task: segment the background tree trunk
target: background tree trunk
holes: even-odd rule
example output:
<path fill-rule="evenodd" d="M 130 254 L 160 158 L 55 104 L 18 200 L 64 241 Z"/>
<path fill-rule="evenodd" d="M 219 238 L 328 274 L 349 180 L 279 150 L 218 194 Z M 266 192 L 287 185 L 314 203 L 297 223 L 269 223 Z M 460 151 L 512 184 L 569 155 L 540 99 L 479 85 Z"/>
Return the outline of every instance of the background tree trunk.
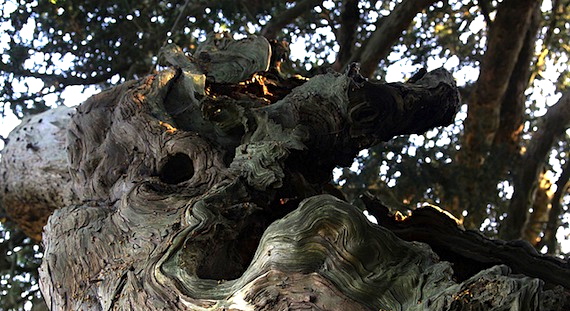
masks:
<path fill-rule="evenodd" d="M 469 216 L 465 220 L 465 226 L 478 230 L 487 213 L 487 206 L 500 178 L 504 173 L 511 157 L 516 156 L 524 106 L 524 92 L 528 86 L 529 74 L 527 73 L 532 57 L 538 29 L 538 2 L 530 0 L 518 1 L 509 0 L 500 3 L 497 8 L 496 17 L 490 25 L 486 44 L 487 49 L 481 62 L 480 73 L 473 91 L 468 99 L 468 114 L 464 124 L 465 127 L 462 146 L 456 158 L 463 173 L 459 174 L 459 195 L 445 205 L 458 217 L 465 209 Z M 526 35 L 512 35 L 515 31 Z"/>

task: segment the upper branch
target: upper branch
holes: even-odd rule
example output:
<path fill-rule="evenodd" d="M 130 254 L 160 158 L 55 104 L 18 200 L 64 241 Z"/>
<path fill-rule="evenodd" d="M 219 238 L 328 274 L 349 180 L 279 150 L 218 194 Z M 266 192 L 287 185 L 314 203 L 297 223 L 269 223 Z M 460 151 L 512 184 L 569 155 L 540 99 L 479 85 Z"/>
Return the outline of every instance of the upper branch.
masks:
<path fill-rule="evenodd" d="M 390 53 L 391 48 L 401 35 L 404 30 L 408 28 L 416 14 L 433 3 L 437 2 L 437 0 L 405 0 L 396 6 L 389 16 L 379 19 L 376 25 L 376 29 L 361 53 L 360 61 L 362 69 L 362 75 L 366 77 L 371 77 L 376 69 L 378 63 Z"/>
<path fill-rule="evenodd" d="M 294 21 L 298 17 L 302 14 L 310 10 L 314 7 L 322 2 L 322 0 L 304 0 L 296 2 L 295 6 L 287 10 L 278 16 L 274 16 L 261 31 L 262 35 L 269 39 L 275 39 L 279 31 L 288 24 Z"/>
<path fill-rule="evenodd" d="M 340 48 L 335 62 L 333 65 L 334 70 L 340 71 L 345 67 L 351 56 L 355 38 L 356 31 L 360 17 L 358 6 L 359 0 L 345 0 L 343 6 L 343 11 L 340 16 L 341 21 L 337 39 Z"/>
<path fill-rule="evenodd" d="M 499 147 L 503 151 L 509 152 L 506 155 L 518 154 L 519 143 L 523 125 L 525 103 L 526 99 L 524 92 L 528 87 L 528 83 L 531 73 L 531 64 L 533 60 L 538 30 L 539 30 L 541 18 L 540 8 L 537 6 L 534 13 L 528 30 L 525 36 L 523 45 L 514 67 L 508 83 L 508 86 L 502 101 L 500 109 L 500 122 L 493 144 L 495 147 Z"/>
<path fill-rule="evenodd" d="M 376 83 L 368 82 L 358 74 L 357 68 L 353 67 L 346 74 L 337 76 L 331 74 L 315 76 L 302 86 L 297 88 L 288 96 L 274 105 L 267 107 L 270 117 L 280 124 L 288 128 L 303 127 L 308 133 L 308 139 L 304 142 L 308 149 L 302 158 L 312 160 L 304 162 L 311 167 L 302 168 L 306 171 L 314 171 L 322 168 L 323 176 L 329 177 L 330 171 L 336 165 L 348 165 L 358 151 L 372 146 L 382 141 L 386 141 L 397 135 L 420 133 L 437 126 L 447 125 L 452 122 L 460 104 L 458 92 L 451 74 L 443 69 L 437 69 L 420 77 L 412 83 Z"/>

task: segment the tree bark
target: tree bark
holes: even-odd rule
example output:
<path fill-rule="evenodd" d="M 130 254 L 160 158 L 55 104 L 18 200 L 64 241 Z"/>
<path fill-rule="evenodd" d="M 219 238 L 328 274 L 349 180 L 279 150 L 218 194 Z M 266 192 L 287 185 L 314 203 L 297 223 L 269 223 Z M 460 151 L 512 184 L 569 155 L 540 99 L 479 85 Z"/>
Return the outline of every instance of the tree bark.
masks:
<path fill-rule="evenodd" d="M 561 285 L 566 288 L 570 287 L 569 277 L 570 273 L 566 262 L 557 258 L 539 254 L 531 244 L 524 240 L 506 241 L 488 239 L 478 232 L 466 230 L 460 225 L 460 221 L 453 217 L 447 212 L 435 206 L 428 206 L 415 210 L 409 216 L 405 217 L 397 213 L 390 213 L 389 209 L 380 202 L 369 196 L 363 196 L 367 211 L 376 217 L 379 225 L 388 229 L 404 240 L 411 241 L 420 241 L 426 243 L 444 260 L 454 263 L 454 277 L 461 281 L 471 277 L 483 269 L 498 265 L 506 265 L 515 273 L 539 278 L 552 285 Z"/>
<path fill-rule="evenodd" d="M 81 201 L 55 211 L 44 230 L 45 257 L 40 270 L 41 289 L 52 310 L 393 310 L 541 310 L 565 307 L 566 297 L 562 287 L 545 291 L 541 278 L 549 284 L 567 286 L 566 263 L 528 253 L 524 245 L 494 242 L 461 230 L 449 216 L 433 216 L 435 230 L 446 233 L 441 240 L 448 249 L 403 240 L 387 229 L 391 223 L 371 224 L 359 208 L 325 193 L 333 166 L 349 163 L 358 151 L 401 134 L 420 133 L 432 127 L 451 123 L 459 106 L 458 91 L 450 74 L 442 68 L 419 76 L 410 83 L 379 84 L 366 81 L 353 66 L 344 74 L 327 73 L 307 80 L 282 78 L 266 72 L 252 72 L 250 78 L 239 83 L 216 83 L 219 72 L 209 72 L 209 67 L 228 73 L 242 62 L 240 57 L 227 58 L 228 65 L 206 63 L 245 49 L 243 45 L 266 46 L 253 37 L 239 44 L 207 40 L 207 44 L 226 47 L 216 51 L 204 47 L 211 57 L 195 57 L 189 63 L 178 57 L 171 58 L 178 66 L 137 81 L 130 81 L 91 98 L 78 108 L 69 125 L 67 147 L 73 190 Z M 467 256 L 470 249 L 478 251 L 476 259 L 484 263 L 463 274 L 455 270 L 454 251 Z M 378 212 L 376 201 L 368 198 L 367 209 Z M 537 263 L 548 265 L 537 271 L 528 268 Z M 450 240 L 461 241 L 455 250 Z M 391 229 L 399 235 L 410 231 Z M 528 276 L 513 275 L 510 269 Z M 438 258 L 448 256 L 450 262 Z M 235 74 L 242 75 L 246 67 Z"/>
<path fill-rule="evenodd" d="M 525 92 L 529 87 L 529 82 L 531 74 L 531 68 L 535 54 L 536 41 L 542 18 L 539 6 L 536 6 L 528 29 L 524 38 L 523 44 L 509 79 L 508 85 L 500 104 L 500 112 L 499 125 L 493 143 L 493 153 L 497 156 L 507 158 L 504 162 L 508 163 L 515 159 L 520 150 L 520 139 L 524 124 L 524 112 L 526 100 Z"/>
<path fill-rule="evenodd" d="M 485 155 L 493 141 L 500 122 L 500 115 L 501 103 L 508 88 L 511 77 L 525 40 L 525 36 L 513 35 L 515 33 L 526 33 L 529 28 L 534 10 L 538 3 L 533 0 L 508 0 L 500 3 L 497 10 L 497 15 L 490 27 L 486 52 L 481 63 L 480 73 L 473 93 L 468 103 L 468 116 L 465 123 L 464 145 L 462 149 L 463 154 L 461 158 L 463 163 L 470 167 L 479 167 L 485 160 Z"/>
<path fill-rule="evenodd" d="M 523 228 L 523 233 L 521 238 L 527 241 L 537 248 L 540 245 L 541 239 L 541 233 L 543 233 L 547 225 L 552 200 L 554 192 L 551 189 L 552 185 L 552 181 L 546 174 L 542 173 L 539 176 L 533 202 L 531 206 L 532 211 L 529 213 L 528 222 L 525 228 Z"/>
<path fill-rule="evenodd" d="M 10 133 L 7 144 L 2 151 L 2 160 L 0 164 L 0 197 L 6 213 L 27 235 L 35 240 L 40 242 L 43 227 L 55 209 L 77 203 L 78 199 L 71 187 L 71 179 L 68 169 L 67 163 L 65 131 L 68 123 L 74 112 L 73 108 L 62 106 L 38 115 L 24 118 L 21 124 Z"/>

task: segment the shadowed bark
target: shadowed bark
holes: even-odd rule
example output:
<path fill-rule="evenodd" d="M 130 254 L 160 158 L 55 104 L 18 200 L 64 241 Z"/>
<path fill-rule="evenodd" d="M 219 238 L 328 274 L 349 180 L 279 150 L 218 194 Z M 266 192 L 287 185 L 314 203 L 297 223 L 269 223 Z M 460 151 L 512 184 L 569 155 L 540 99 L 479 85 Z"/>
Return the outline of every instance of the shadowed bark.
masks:
<path fill-rule="evenodd" d="M 466 154 L 460 158 L 468 167 L 479 167 L 484 161 L 484 157 L 494 139 L 497 130 L 499 126 L 501 103 L 506 92 L 516 64 L 519 58 L 526 36 L 512 35 L 513 32 L 520 33 L 526 33 L 531 23 L 531 18 L 538 3 L 533 0 L 508 0 L 500 3 L 497 10 L 497 15 L 494 21 L 490 26 L 487 46 L 487 50 L 481 63 L 480 74 L 473 93 L 469 101 L 469 112 L 465 123 L 464 146 L 461 151 Z"/>
<path fill-rule="evenodd" d="M 506 265 L 515 273 L 539 278 L 551 285 L 559 285 L 570 288 L 570 271 L 566 262 L 557 258 L 539 254 L 533 246 L 526 241 L 518 240 L 510 241 L 492 240 L 475 231 L 466 230 L 458 224 L 458 220 L 454 218 L 444 211 L 434 206 L 427 206 L 413 211 L 409 217 L 391 213 L 389 209 L 380 202 L 369 196 L 363 196 L 367 211 L 377 219 L 379 225 L 388 229 L 404 240 L 411 241 L 420 241 L 426 243 L 444 260 L 454 263 L 454 276 L 461 281 L 471 277 L 483 269 L 498 265 Z"/>
<path fill-rule="evenodd" d="M 499 114 L 499 123 L 488 153 L 483 155 L 484 159 L 476 169 L 471 167 L 473 174 L 468 187 L 470 194 L 477 193 L 495 193 L 496 184 L 509 173 L 509 170 L 513 170 L 513 163 L 517 163 L 520 159 L 520 141 L 523 130 L 525 118 L 524 114 L 526 99 L 525 92 L 529 86 L 529 81 L 531 74 L 531 67 L 535 53 L 536 40 L 541 20 L 540 6 L 536 6 L 520 52 L 509 79 L 507 88 L 500 101 Z M 468 205 L 461 203 L 453 213 L 460 216 L 463 208 L 467 209 L 469 213 L 463 223 L 469 228 L 479 228 L 487 216 L 487 210 L 482 206 L 487 206 L 490 198 L 483 196 L 477 196 L 478 199 L 469 200 Z"/>
<path fill-rule="evenodd" d="M 553 195 L 553 191 L 551 190 L 552 182 L 550 178 L 543 173 L 539 175 L 537 185 L 534 196 L 527 222 L 522 234 L 521 238 L 527 241 L 533 245 L 538 246 L 541 240 L 541 235 L 544 231 L 548 222 L 549 212 L 551 207 L 551 203 Z"/>
<path fill-rule="evenodd" d="M 507 158 L 501 166 L 506 166 L 510 161 L 514 160 L 519 153 L 520 149 L 520 138 L 524 124 L 524 112 L 526 99 L 525 92 L 529 86 L 529 81 L 531 74 L 531 66 L 534 58 L 536 41 L 541 19 L 540 7 L 536 6 L 520 52 L 508 82 L 508 86 L 502 99 L 500 107 L 500 114 L 499 125 L 493 143 L 493 152 L 495 156 Z"/>
<path fill-rule="evenodd" d="M 345 74 L 328 73 L 308 79 L 286 78 L 256 68 L 265 68 L 266 53 L 248 53 L 252 49 L 262 51 L 270 44 L 264 39 L 251 37 L 237 43 L 226 37 L 212 37 L 198 50 L 207 53 L 186 59 L 172 45 L 166 49 L 166 60 L 175 66 L 141 80 L 127 82 L 90 98 L 78 108 L 67 129 L 67 148 L 73 191 L 80 201 L 55 211 L 47 223 L 43 238 L 45 252 L 40 274 L 41 288 L 47 303 L 53 310 L 460 310 L 541 310 L 564 306 L 566 299 L 562 287 L 545 290 L 543 284 L 567 286 L 565 263 L 528 254 L 524 246 L 467 237 L 448 216 L 434 216 L 434 229 L 447 234 L 440 238 L 449 249 L 399 239 L 401 232 L 387 223 L 371 224 L 358 208 L 326 193 L 333 166 L 348 164 L 360 150 L 402 134 L 421 133 L 433 127 L 450 124 L 459 106 L 458 91 L 450 74 L 442 69 L 416 75 L 409 83 L 373 83 L 363 78 L 353 64 Z M 469 254 L 469 249 L 479 252 L 475 259 L 482 263 L 464 272 L 454 254 Z M 527 270 L 535 262 L 550 264 L 537 272 Z M 460 241 L 455 253 L 449 241 Z M 499 250 L 496 258 L 485 252 Z M 245 75 L 247 80 L 231 82 Z M 525 275 L 513 275 L 511 269 Z"/>

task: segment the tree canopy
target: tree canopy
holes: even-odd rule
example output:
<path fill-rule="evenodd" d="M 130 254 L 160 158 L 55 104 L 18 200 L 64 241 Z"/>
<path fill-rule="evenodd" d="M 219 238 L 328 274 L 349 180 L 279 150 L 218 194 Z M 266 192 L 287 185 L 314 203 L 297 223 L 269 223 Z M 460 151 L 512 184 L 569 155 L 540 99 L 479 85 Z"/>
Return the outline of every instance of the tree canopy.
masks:
<path fill-rule="evenodd" d="M 569 68 L 570 38 L 570 0 L 532 0 L 465 0 L 321 1 L 311 0 L 289 1 L 119 1 L 5 1 L 2 6 L 0 48 L 4 50 L 0 65 L 2 112 L 13 110 L 20 118 L 58 105 L 65 89 L 70 86 L 95 86 L 102 88 L 155 72 L 164 65 L 158 52 L 169 43 L 175 43 L 191 55 L 210 31 L 260 34 L 271 40 L 290 39 L 289 45 L 281 43 L 283 64 L 279 69 L 283 75 L 311 76 L 331 70 L 344 72 L 353 61 L 361 64 L 361 73 L 367 78 L 384 81 L 414 79 L 413 74 L 421 68 L 443 66 L 455 74 L 465 104 L 454 125 L 429 131 L 423 135 L 402 136 L 361 153 L 351 168 L 339 168 L 337 182 L 351 201 L 367 191 L 380 198 L 390 207 L 405 212 L 427 202 L 439 205 L 461 219 L 467 228 L 481 230 L 491 237 L 528 240 L 540 251 L 561 256 L 559 228 L 568 227 L 568 194 L 570 138 L 570 72 Z M 14 227 L 3 210 L 3 236 L 0 240 L 2 254 L 0 291 L 21 291 L 23 299 L 1 301 L 7 309 L 21 306 L 38 292 L 32 271 L 37 267 L 38 246 Z M 293 53 L 293 62 L 285 61 Z"/>

